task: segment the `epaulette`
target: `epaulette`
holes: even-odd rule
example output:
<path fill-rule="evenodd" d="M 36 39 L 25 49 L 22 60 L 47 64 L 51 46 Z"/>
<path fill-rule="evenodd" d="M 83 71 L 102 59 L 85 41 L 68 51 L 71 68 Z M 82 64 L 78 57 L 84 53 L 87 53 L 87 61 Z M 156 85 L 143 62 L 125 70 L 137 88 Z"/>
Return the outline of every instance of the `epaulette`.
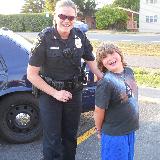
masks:
<path fill-rule="evenodd" d="M 36 51 L 35 50 L 39 47 L 46 36 L 51 35 L 53 34 L 49 34 L 53 31 L 53 28 L 52 27 L 48 27 L 44 29 L 40 32 L 39 31 L 37 38 L 34 40 L 33 45 L 33 49 L 32 47 L 31 52 L 33 55 Z"/>
<path fill-rule="evenodd" d="M 39 37 L 43 37 L 45 35 L 50 34 L 53 30 L 53 28 L 51 27 L 47 27 L 41 31 L 38 35 Z"/>
<path fill-rule="evenodd" d="M 83 33 L 79 28 L 74 27 L 75 32 L 77 32 L 79 34 L 84 35 L 84 31 Z"/>
<path fill-rule="evenodd" d="M 45 33 L 53 31 L 53 28 L 51 27 L 47 27 L 41 31 L 44 33 Z"/>

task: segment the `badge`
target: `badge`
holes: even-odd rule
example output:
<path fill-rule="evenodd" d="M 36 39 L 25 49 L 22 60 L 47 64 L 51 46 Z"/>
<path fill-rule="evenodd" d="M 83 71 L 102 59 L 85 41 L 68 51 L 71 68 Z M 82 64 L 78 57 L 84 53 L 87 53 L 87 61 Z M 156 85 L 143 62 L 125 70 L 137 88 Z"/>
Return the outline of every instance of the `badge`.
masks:
<path fill-rule="evenodd" d="M 77 48 L 81 48 L 82 47 L 82 43 L 80 38 L 78 37 L 79 38 L 75 39 L 75 45 Z"/>

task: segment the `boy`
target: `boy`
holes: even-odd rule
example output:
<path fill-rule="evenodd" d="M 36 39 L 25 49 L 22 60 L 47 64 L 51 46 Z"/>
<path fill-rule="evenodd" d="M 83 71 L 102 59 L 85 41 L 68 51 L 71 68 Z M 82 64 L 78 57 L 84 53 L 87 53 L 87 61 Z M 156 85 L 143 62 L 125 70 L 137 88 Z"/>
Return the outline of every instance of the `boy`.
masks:
<path fill-rule="evenodd" d="M 98 68 L 104 73 L 104 77 L 98 82 L 96 90 L 96 103 L 95 110 L 94 114 L 95 124 L 98 136 L 101 141 L 101 160 L 133 160 L 134 158 L 135 131 L 139 128 L 139 119 L 138 106 L 137 102 L 138 100 L 137 87 L 132 69 L 127 66 L 123 59 L 123 57 L 118 47 L 117 47 L 112 44 L 102 43 L 97 51 L 97 56 Z"/>

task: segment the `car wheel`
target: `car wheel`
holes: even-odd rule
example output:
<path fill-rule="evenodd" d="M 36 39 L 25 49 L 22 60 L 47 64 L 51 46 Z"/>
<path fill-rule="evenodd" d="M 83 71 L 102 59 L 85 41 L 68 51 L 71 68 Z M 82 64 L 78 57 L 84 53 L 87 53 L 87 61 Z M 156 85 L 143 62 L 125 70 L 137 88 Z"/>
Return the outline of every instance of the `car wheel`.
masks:
<path fill-rule="evenodd" d="M 37 98 L 36 100 L 33 95 L 28 93 L 22 93 L 20 94 L 15 94 L 7 96 L 0 102 L 0 133 L 4 138 L 10 142 L 15 143 L 23 143 L 30 142 L 41 135 L 42 133 L 42 129 L 40 121 L 40 117 Z"/>

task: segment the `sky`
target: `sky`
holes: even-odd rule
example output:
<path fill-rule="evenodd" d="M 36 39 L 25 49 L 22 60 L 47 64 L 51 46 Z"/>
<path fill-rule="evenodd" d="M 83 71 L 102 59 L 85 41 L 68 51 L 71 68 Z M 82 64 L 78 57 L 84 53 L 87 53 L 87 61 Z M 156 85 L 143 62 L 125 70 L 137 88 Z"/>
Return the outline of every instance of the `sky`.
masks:
<path fill-rule="evenodd" d="M 20 10 L 24 3 L 24 0 L 0 0 L 0 14 L 13 14 L 20 13 Z"/>
<path fill-rule="evenodd" d="M 20 13 L 20 11 L 24 3 L 24 0 L 0 0 L 0 14 L 13 14 Z M 108 3 L 110 4 L 113 0 L 96 0 L 96 1 L 99 5 L 100 6 L 101 6 Z"/>
<path fill-rule="evenodd" d="M 113 3 L 114 0 L 96 0 L 96 1 L 98 4 L 97 8 L 99 8 L 103 6 L 105 4 L 109 4 Z"/>

